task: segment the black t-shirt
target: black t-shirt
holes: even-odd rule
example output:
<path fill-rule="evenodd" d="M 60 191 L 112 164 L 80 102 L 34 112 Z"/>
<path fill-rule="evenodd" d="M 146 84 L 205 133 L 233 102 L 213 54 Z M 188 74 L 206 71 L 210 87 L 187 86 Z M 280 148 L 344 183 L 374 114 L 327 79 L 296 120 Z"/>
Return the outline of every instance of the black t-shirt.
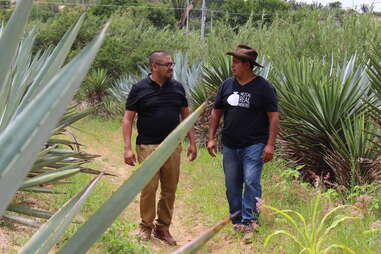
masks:
<path fill-rule="evenodd" d="M 269 128 L 269 122 L 266 112 L 278 112 L 276 92 L 274 86 L 262 77 L 258 76 L 253 80 L 242 87 L 234 77 L 228 79 L 223 82 L 220 87 L 215 101 L 214 108 L 224 110 L 224 124 L 222 132 L 222 141 L 224 145 L 233 148 L 241 148 L 260 143 L 267 143 Z"/>
<path fill-rule="evenodd" d="M 133 85 L 126 102 L 126 110 L 134 111 L 138 114 L 137 124 L 138 136 L 135 144 L 160 144 L 168 135 L 180 122 L 180 108 L 188 106 L 184 88 L 179 82 L 173 79 L 168 80 L 162 87 L 148 77 Z"/>

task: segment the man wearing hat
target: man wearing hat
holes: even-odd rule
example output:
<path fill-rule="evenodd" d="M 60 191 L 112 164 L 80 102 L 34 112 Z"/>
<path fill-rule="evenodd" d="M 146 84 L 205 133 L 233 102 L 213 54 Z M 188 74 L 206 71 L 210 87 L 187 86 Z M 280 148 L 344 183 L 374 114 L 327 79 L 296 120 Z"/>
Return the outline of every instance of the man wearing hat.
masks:
<path fill-rule="evenodd" d="M 263 164 L 273 159 L 274 147 L 279 128 L 279 117 L 276 92 L 274 86 L 261 76 L 256 75 L 253 71 L 253 66 L 264 67 L 256 62 L 258 54 L 255 49 L 245 45 L 239 45 L 234 52 L 228 52 L 233 58 L 231 67 L 233 75 L 222 83 L 217 94 L 212 112 L 208 140 L 208 151 L 213 158 L 216 153 L 215 135 L 221 117 L 224 117 L 224 124 L 222 132 L 223 154 L 223 166 L 225 175 L 226 193 L 229 206 L 230 214 L 240 211 L 238 215 L 232 219 L 234 230 L 245 233 L 245 241 L 249 242 L 252 234 L 246 234 L 254 231 L 258 221 L 259 212 L 256 207 L 257 199 L 261 197 L 262 191 L 260 182 Z"/>

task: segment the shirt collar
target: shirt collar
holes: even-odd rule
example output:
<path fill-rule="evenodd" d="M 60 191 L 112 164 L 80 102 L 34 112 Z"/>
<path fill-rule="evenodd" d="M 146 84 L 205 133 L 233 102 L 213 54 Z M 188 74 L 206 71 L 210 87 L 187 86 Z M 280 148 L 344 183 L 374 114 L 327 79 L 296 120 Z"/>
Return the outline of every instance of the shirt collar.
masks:
<path fill-rule="evenodd" d="M 152 73 L 148 73 L 147 78 L 147 79 L 151 85 L 157 86 L 160 87 L 160 85 L 158 83 L 151 79 L 151 77 L 150 77 Z M 166 86 L 170 84 L 172 80 L 172 78 L 169 79 L 164 83 L 162 87 Z"/>

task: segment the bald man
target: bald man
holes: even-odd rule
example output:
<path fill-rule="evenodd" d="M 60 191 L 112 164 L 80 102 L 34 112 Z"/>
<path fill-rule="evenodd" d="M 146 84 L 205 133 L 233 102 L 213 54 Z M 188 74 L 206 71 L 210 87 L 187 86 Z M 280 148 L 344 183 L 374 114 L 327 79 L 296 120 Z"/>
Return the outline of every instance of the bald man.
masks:
<path fill-rule="evenodd" d="M 169 53 L 162 50 L 152 52 L 149 56 L 149 63 L 151 71 L 147 78 L 143 79 L 133 86 L 128 97 L 126 105 L 126 109 L 123 121 L 123 132 L 125 145 L 124 154 L 125 163 L 129 165 L 134 166 L 137 160 L 141 163 L 150 154 L 155 150 L 158 146 L 179 123 L 190 114 L 184 88 L 181 83 L 172 78 L 174 63 Z M 149 240 L 152 235 L 170 245 L 176 245 L 176 241 L 169 232 L 169 228 L 172 218 L 176 191 L 179 177 L 181 145 L 179 145 L 174 152 L 142 191 L 140 198 L 140 214 L 141 218 L 140 229 L 140 236 L 142 240 Z M 190 162 L 196 158 L 197 153 L 193 127 L 188 134 L 189 142 L 188 155 Z M 138 135 L 136 141 L 136 147 L 137 159 L 131 147 L 131 141 L 132 125 L 136 114 L 138 115 L 137 124 Z M 155 222 L 156 212 L 156 194 L 159 182 L 161 189 L 160 196 L 157 207 L 157 217 Z"/>

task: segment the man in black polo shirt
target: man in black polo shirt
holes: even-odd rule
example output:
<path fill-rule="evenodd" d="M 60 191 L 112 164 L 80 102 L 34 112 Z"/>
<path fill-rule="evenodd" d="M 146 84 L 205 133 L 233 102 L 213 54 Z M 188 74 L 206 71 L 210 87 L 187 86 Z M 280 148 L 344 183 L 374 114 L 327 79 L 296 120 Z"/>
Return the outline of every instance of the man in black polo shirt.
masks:
<path fill-rule="evenodd" d="M 136 158 L 131 148 L 131 140 L 132 126 L 136 113 L 138 117 L 137 124 L 138 135 L 136 141 L 136 150 L 139 162 L 141 162 L 150 154 L 154 151 L 157 147 L 180 122 L 189 115 L 189 110 L 184 88 L 180 83 L 172 78 L 174 64 L 170 55 L 165 51 L 153 51 L 149 57 L 149 62 L 152 73 L 146 78 L 133 85 L 128 97 L 126 105 L 126 110 L 123 121 L 123 132 L 125 144 L 124 160 L 126 164 L 134 166 L 136 162 Z M 153 229 L 153 236 L 166 242 L 171 245 L 176 245 L 176 242 L 169 232 L 169 227 L 172 219 L 175 196 L 179 176 L 181 145 L 179 145 L 174 152 L 157 173 L 141 192 L 140 201 L 140 213 L 141 217 L 140 230 L 140 235 L 142 240 L 149 240 Z M 188 151 L 188 156 L 191 161 L 196 158 L 197 152 L 194 135 L 194 131 L 192 128 L 188 135 L 190 145 Z M 160 198 L 158 202 L 157 213 L 157 218 L 155 222 L 156 212 L 156 193 L 159 182 L 161 187 Z"/>
<path fill-rule="evenodd" d="M 260 182 L 263 164 L 272 160 L 275 142 L 279 127 L 279 118 L 275 88 L 267 80 L 253 73 L 253 65 L 263 67 L 256 62 L 257 52 L 253 49 L 244 45 L 239 45 L 235 52 L 226 53 L 233 56 L 232 69 L 234 76 L 224 81 L 220 86 L 211 115 L 208 143 L 208 152 L 215 157 L 216 149 L 216 144 L 214 139 L 221 116 L 224 115 L 224 124 L 222 133 L 223 153 L 223 164 L 225 176 L 226 192 L 231 215 L 240 209 L 240 214 L 231 220 L 235 230 L 247 233 L 253 232 L 259 215 L 256 208 L 257 198 L 261 197 L 262 190 Z M 251 240 L 251 234 L 245 234 L 246 243 Z"/>

